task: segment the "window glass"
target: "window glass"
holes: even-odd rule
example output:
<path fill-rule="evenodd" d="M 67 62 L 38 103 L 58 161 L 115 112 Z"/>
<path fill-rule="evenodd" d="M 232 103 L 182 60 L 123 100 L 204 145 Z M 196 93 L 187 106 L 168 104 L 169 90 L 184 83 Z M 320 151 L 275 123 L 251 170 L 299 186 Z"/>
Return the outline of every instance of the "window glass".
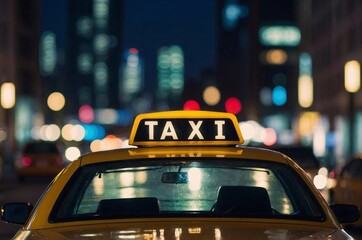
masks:
<path fill-rule="evenodd" d="M 309 189 L 294 171 L 287 165 L 248 160 L 227 159 L 223 160 L 207 159 L 184 159 L 176 161 L 161 159 L 158 160 L 136 161 L 129 162 L 98 164 L 82 167 L 73 178 L 63 192 L 52 212 L 51 221 L 58 221 L 83 218 L 90 219 L 100 217 L 104 214 L 114 214 L 119 211 L 119 217 L 127 211 L 128 215 L 155 216 L 185 215 L 226 216 L 234 212 L 233 208 L 238 209 L 240 216 L 250 210 L 246 216 L 259 216 L 274 218 L 284 217 L 300 219 L 310 219 L 321 220 L 324 216 L 318 203 L 311 193 Z M 139 206 L 151 206 L 139 212 Z M 138 205 L 131 211 L 134 205 Z M 112 211 L 107 213 L 105 209 Z M 251 210 L 255 207 L 255 212 Z"/>

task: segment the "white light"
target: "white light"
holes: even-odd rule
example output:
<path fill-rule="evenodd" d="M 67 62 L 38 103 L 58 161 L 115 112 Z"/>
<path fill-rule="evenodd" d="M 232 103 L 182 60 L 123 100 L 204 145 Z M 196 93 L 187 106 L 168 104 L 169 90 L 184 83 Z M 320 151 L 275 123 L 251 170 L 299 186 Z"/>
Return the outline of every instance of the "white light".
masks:
<path fill-rule="evenodd" d="M 61 133 L 64 140 L 65 139 L 66 141 L 70 141 L 73 140 L 72 137 L 71 132 L 71 128 L 72 130 L 73 125 L 69 124 L 65 124 L 67 125 L 63 126 Z"/>
<path fill-rule="evenodd" d="M 280 26 L 274 25 L 276 26 L 265 26 L 260 28 L 259 33 L 259 37 L 260 41 L 263 45 L 278 46 L 296 46 L 300 43 L 301 37 L 300 29 L 294 26 Z"/>
<path fill-rule="evenodd" d="M 323 167 L 319 169 L 318 174 L 319 175 L 328 176 L 328 169 L 325 167 Z"/>
<path fill-rule="evenodd" d="M 120 173 L 119 178 L 120 183 L 122 187 L 129 187 L 133 185 L 134 183 L 134 174 L 130 172 L 123 172 L 125 173 Z"/>
<path fill-rule="evenodd" d="M 55 141 L 59 139 L 60 135 L 60 129 L 57 125 L 53 124 L 52 124 L 48 126 L 47 125 L 45 132 L 45 136 L 48 141 Z"/>
<path fill-rule="evenodd" d="M 313 182 L 317 189 L 324 189 L 327 185 L 327 180 L 328 180 L 326 176 L 322 175 L 316 175 L 313 180 Z"/>
<path fill-rule="evenodd" d="M 116 111 L 117 110 L 111 109 L 100 109 L 96 110 L 96 119 L 99 123 L 106 124 L 113 124 L 117 122 L 118 120 L 118 115 Z"/>
<path fill-rule="evenodd" d="M 313 138 L 313 149 L 314 153 L 317 157 L 322 156 L 325 154 L 326 150 L 326 132 L 322 126 L 318 126 L 314 129 Z"/>
<path fill-rule="evenodd" d="M 71 147 L 67 148 L 65 152 L 65 156 L 69 161 L 73 161 L 77 159 L 81 154 L 80 150 L 76 147 Z"/>
<path fill-rule="evenodd" d="M 240 125 L 239 126 L 243 135 L 244 141 L 246 141 L 246 142 L 251 140 L 254 135 L 255 130 L 254 129 L 252 125 L 248 122 L 242 122 L 238 124 Z"/>
<path fill-rule="evenodd" d="M 354 60 L 350 61 L 348 61 L 345 65 L 345 88 L 347 92 L 353 93 L 357 92 L 360 88 L 360 65 L 358 61 Z"/>
<path fill-rule="evenodd" d="M 200 169 L 196 168 L 192 168 L 188 171 L 189 189 L 192 191 L 196 191 L 200 189 L 201 188 L 201 184 L 202 174 Z"/>
<path fill-rule="evenodd" d="M 85 130 L 81 125 L 77 124 L 72 127 L 71 133 L 73 140 L 78 141 L 82 141 L 84 138 L 85 134 Z"/>
<path fill-rule="evenodd" d="M 1 106 L 5 109 L 9 109 L 14 107 L 15 103 L 16 94 L 15 91 L 15 86 L 13 83 L 7 82 L 9 83 L 3 83 L 1 86 Z"/>
<path fill-rule="evenodd" d="M 299 77 L 298 82 L 298 100 L 301 107 L 307 108 L 311 106 L 313 102 L 313 79 L 310 77 L 312 76 L 303 75 Z"/>

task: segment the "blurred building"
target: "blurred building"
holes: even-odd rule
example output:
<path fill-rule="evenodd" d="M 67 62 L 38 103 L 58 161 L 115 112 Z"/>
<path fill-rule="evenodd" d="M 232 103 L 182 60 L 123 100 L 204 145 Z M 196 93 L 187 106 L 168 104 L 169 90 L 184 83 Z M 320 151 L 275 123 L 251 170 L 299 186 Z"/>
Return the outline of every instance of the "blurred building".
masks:
<path fill-rule="evenodd" d="M 119 108 L 120 104 L 119 97 L 119 69 L 123 51 L 121 47 L 122 46 L 121 37 L 122 16 L 121 7 L 122 1 L 114 0 L 84 0 L 74 1 L 70 0 L 68 2 L 68 38 L 66 42 L 65 70 L 66 72 L 65 77 L 66 87 L 65 91 L 67 99 L 68 109 L 71 113 L 77 113 L 79 107 L 85 104 L 89 104 L 95 108 Z"/>
<path fill-rule="evenodd" d="M 219 105 L 219 110 L 224 110 L 224 104 L 227 98 L 236 97 L 243 103 L 244 108 L 241 114 L 243 118 L 257 118 L 259 114 L 259 105 L 257 101 L 257 90 L 260 83 L 257 75 L 258 53 L 259 45 L 257 39 L 257 31 L 259 24 L 259 17 L 257 14 L 257 9 L 258 5 L 257 1 L 243 0 L 222 0 L 217 2 L 218 6 L 217 21 L 217 36 L 218 40 L 217 53 L 217 86 L 223 94 Z"/>
<path fill-rule="evenodd" d="M 302 48 L 311 55 L 311 59 L 313 63 L 313 76 L 315 92 L 313 105 L 305 110 L 313 111 L 317 112 L 320 116 L 324 133 L 327 139 L 328 147 L 334 151 L 337 157 L 336 161 L 342 161 L 350 154 L 362 151 L 362 92 L 359 86 L 355 91 L 357 92 L 350 92 L 345 88 L 346 72 L 346 63 L 352 60 L 362 63 L 362 30 L 361 32 L 362 20 L 360 17 L 362 13 L 362 2 L 354 0 L 348 1 L 339 0 L 331 1 L 326 0 L 322 1 L 300 1 L 300 6 L 299 21 L 305 37 L 302 42 Z M 360 66 L 357 66 L 356 73 L 360 72 Z M 360 83 L 360 77 L 356 82 Z"/>
<path fill-rule="evenodd" d="M 120 71 L 120 75 L 119 84 L 120 88 L 119 95 L 119 99 L 123 107 L 127 107 L 127 105 L 131 104 L 133 99 L 137 97 L 143 89 L 144 81 L 144 66 L 143 61 L 139 54 L 138 49 L 132 48 L 125 51 Z"/>
<path fill-rule="evenodd" d="M 158 76 L 157 89 L 157 104 L 158 108 L 165 109 L 176 108 L 177 110 L 181 102 L 184 88 L 184 59 L 183 50 L 179 46 L 173 45 L 175 46 L 163 47 L 158 50 L 157 65 Z"/>
<path fill-rule="evenodd" d="M 285 0 L 281 1 L 256 0 L 224 0 L 218 2 L 218 42 L 217 84 L 223 94 L 221 103 L 232 96 L 238 98 L 242 104 L 242 111 L 238 114 L 240 119 L 257 120 L 265 126 L 274 128 L 280 132 L 286 130 L 292 130 L 293 117 L 296 111 L 297 93 L 298 48 L 300 40 L 300 32 L 296 24 L 296 9 L 294 1 Z M 219 104 L 222 111 L 223 105 Z"/>
<path fill-rule="evenodd" d="M 8 108 L 1 104 L 0 111 L 0 133 L 1 131 L 0 145 L 3 150 L 13 153 L 16 147 L 16 140 L 21 142 L 30 137 L 32 124 L 34 120 L 35 112 L 39 111 L 42 106 L 40 102 L 42 94 L 38 65 L 38 49 L 40 18 L 40 1 L 36 0 L 32 1 L 24 1 L 2 0 L 0 3 L 0 83 L 1 87 L 5 83 L 9 83 L 15 87 L 15 105 Z M 13 91 L 8 89 L 1 93 L 2 97 L 7 96 L 4 100 L 8 100 Z"/>

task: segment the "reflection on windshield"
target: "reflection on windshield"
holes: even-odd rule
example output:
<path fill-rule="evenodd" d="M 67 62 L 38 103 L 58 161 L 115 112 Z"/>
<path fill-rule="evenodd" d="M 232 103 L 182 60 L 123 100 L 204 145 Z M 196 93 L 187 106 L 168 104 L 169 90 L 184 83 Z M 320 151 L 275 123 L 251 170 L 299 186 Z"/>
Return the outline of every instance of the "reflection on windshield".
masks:
<path fill-rule="evenodd" d="M 121 215 L 134 206 L 139 207 L 127 214 L 140 216 L 170 214 L 187 214 L 193 212 L 212 215 L 244 214 L 253 207 L 257 210 L 246 213 L 250 216 L 268 215 L 270 217 L 277 217 L 286 216 L 295 217 L 299 214 L 304 217 L 315 217 L 319 218 L 323 215 L 318 204 L 310 193 L 308 188 L 304 186 L 295 174 L 287 166 L 275 163 L 266 163 L 262 162 L 231 159 L 221 160 L 202 159 L 182 165 L 176 161 L 171 162 L 161 159 L 149 161 L 134 161 L 127 163 L 118 163 L 87 166 L 81 168 L 67 188 L 56 206 L 61 206 L 57 209 L 52 209 L 56 214 L 55 219 L 87 217 L 91 218 L 105 214 L 115 214 L 122 205 L 125 209 L 117 213 Z M 139 210 L 140 206 L 153 206 L 152 209 Z M 179 176 L 186 177 L 186 181 L 179 181 Z M 108 207 L 113 205 L 112 209 L 107 213 Z M 168 181 L 163 181 L 165 173 Z M 265 212 L 259 211 L 265 207 Z M 243 201 L 245 206 L 240 206 Z M 98 169 L 104 169 L 101 173 Z"/>

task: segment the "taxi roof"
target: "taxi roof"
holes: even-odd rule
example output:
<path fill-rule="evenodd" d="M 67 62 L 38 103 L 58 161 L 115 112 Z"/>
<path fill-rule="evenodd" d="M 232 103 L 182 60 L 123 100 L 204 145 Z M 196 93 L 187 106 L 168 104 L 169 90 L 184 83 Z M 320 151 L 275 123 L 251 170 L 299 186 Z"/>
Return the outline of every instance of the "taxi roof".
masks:
<path fill-rule="evenodd" d="M 288 158 L 286 158 L 284 154 L 268 149 L 245 146 L 233 146 L 211 147 L 198 147 L 200 146 L 190 147 L 184 146 L 180 147 L 176 147 L 164 147 L 142 148 L 134 148 L 118 149 L 91 153 L 83 155 L 80 159 L 81 165 L 85 165 L 104 162 L 119 161 L 123 161 L 143 159 L 166 158 L 181 158 L 185 157 L 194 158 L 202 157 L 219 158 L 232 158 L 251 159 L 289 164 L 291 163 Z"/>

